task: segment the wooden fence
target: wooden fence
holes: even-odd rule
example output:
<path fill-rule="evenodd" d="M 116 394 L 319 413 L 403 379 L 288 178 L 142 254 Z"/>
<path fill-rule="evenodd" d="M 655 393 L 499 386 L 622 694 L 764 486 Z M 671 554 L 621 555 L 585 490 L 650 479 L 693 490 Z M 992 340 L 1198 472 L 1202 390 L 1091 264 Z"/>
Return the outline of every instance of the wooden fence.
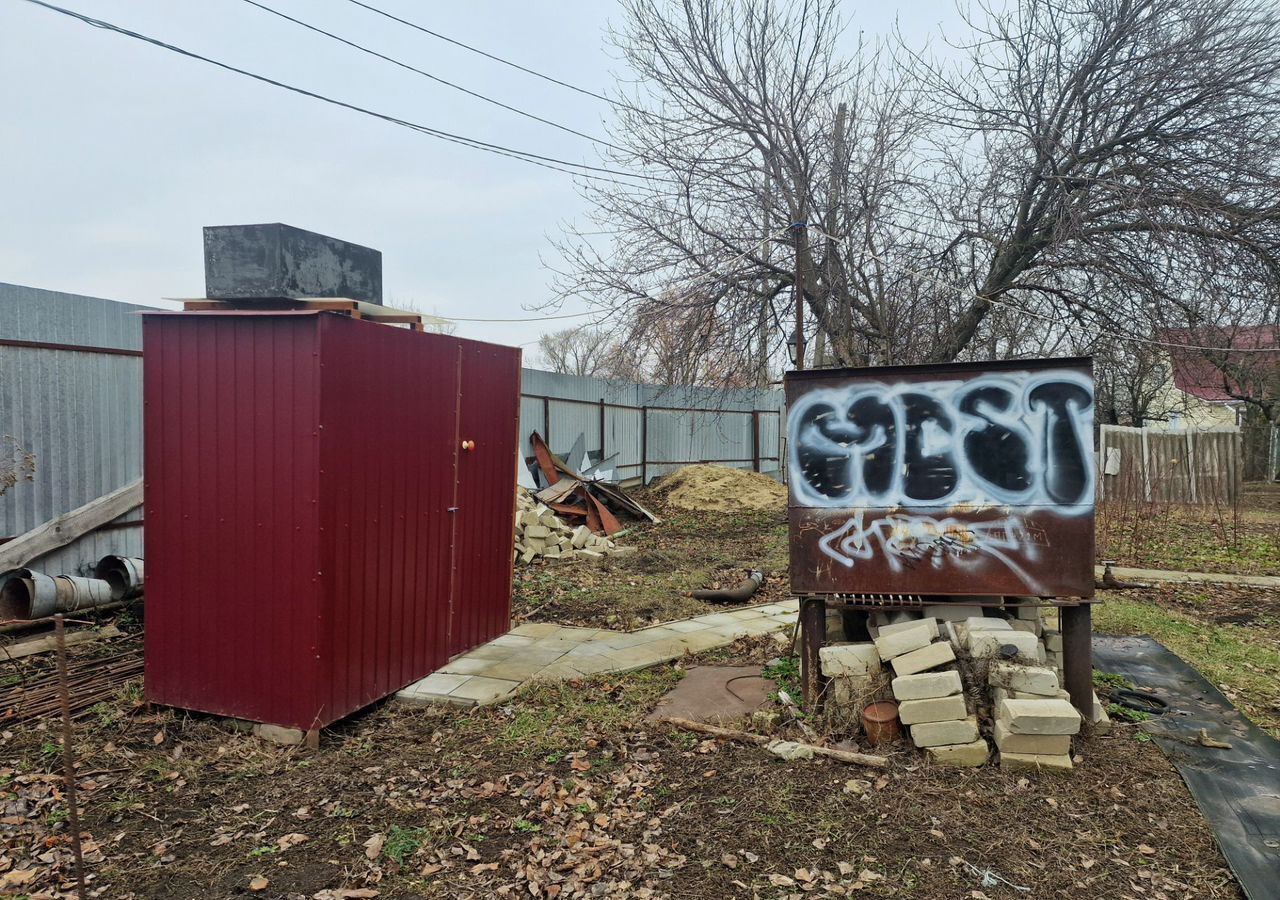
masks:
<path fill-rule="evenodd" d="M 1241 434 L 1239 428 L 1232 426 L 1192 429 L 1146 428 L 1104 425 L 1100 430 L 1098 457 L 1098 499 L 1133 502 L 1173 503 L 1235 507 L 1240 495 L 1241 469 Z"/>

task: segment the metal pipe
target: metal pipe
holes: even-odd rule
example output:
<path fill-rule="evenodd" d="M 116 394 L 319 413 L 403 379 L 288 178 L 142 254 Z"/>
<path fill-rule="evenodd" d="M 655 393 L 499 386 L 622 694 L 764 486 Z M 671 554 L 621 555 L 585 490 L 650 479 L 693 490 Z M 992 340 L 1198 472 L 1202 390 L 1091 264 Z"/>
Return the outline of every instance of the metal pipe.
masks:
<path fill-rule="evenodd" d="M 102 606 L 114 600 L 110 585 L 106 580 L 63 575 L 52 577 L 24 568 L 0 573 L 0 621 L 41 619 L 59 612 L 74 612 Z"/>
<path fill-rule="evenodd" d="M 1073 606 L 1065 606 L 1060 609 L 1061 630 L 1063 645 L 1064 686 L 1070 696 L 1072 704 L 1085 716 L 1086 721 L 1091 721 L 1093 712 L 1091 603 L 1081 603 Z"/>
<path fill-rule="evenodd" d="M 761 586 L 764 577 L 761 571 L 752 571 L 747 578 L 736 587 L 731 589 L 698 589 L 690 592 L 690 596 L 694 599 L 717 602 L 743 602 L 751 598 Z"/>
<path fill-rule="evenodd" d="M 823 688 L 820 666 L 820 651 L 825 639 L 826 615 L 825 597 L 805 597 L 800 602 L 799 621 L 801 636 L 801 669 L 802 691 L 805 711 L 811 713 L 817 712 Z"/>
<path fill-rule="evenodd" d="M 25 620 L 45 618 L 57 611 L 57 589 L 53 578 L 26 568 L 19 568 L 0 573 L 0 620 Z"/>
<path fill-rule="evenodd" d="M 126 600 L 143 594 L 144 570 L 144 559 L 113 555 L 109 555 L 102 558 L 94 567 L 94 577 L 106 581 L 110 586 L 112 600 Z"/>

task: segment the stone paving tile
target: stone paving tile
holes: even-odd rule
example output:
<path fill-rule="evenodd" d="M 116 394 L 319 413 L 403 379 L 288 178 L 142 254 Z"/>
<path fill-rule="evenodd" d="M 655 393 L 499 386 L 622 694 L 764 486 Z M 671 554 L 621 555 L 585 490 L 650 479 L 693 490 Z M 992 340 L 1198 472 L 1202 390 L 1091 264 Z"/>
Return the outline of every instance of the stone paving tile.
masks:
<path fill-rule="evenodd" d="M 530 646 L 535 642 L 535 638 L 508 633 L 496 638 L 489 642 L 489 646 L 506 647 L 526 647 Z"/>
<path fill-rule="evenodd" d="M 518 646 L 497 646 L 491 642 L 474 648 L 457 658 L 476 658 L 496 660 L 507 659 L 522 648 Z"/>
<path fill-rule="evenodd" d="M 683 632 L 693 632 L 703 630 L 708 626 L 695 619 L 690 619 L 667 623 L 664 627 L 672 631 Z"/>
<path fill-rule="evenodd" d="M 479 705 L 486 705 L 512 696 L 519 688 L 522 682 L 517 680 L 509 680 L 480 676 L 471 678 L 452 691 L 448 696 L 452 700 L 470 700 Z"/>
<path fill-rule="evenodd" d="M 506 659 L 494 659 L 464 655 L 449 662 L 438 671 L 443 674 L 474 675 L 483 673 L 487 668 L 498 664 Z"/>
<path fill-rule="evenodd" d="M 609 672 L 629 672 L 693 653 L 725 645 L 742 636 L 764 634 L 794 626 L 799 602 L 786 601 L 706 615 L 633 632 L 618 632 L 541 623 L 525 623 L 510 632 L 449 662 L 445 667 L 399 692 L 396 698 L 408 703 L 445 703 L 465 706 L 494 703 L 509 697 L 530 681 L 565 680 Z"/>
<path fill-rule="evenodd" d="M 532 677 L 536 672 L 564 656 L 563 651 L 544 651 L 532 650 L 497 663 L 485 671 L 485 675 L 492 678 L 522 681 Z"/>
<path fill-rule="evenodd" d="M 566 627 L 553 623 L 524 623 L 510 630 L 509 634 L 537 638 L 543 638 L 557 633 Z"/>

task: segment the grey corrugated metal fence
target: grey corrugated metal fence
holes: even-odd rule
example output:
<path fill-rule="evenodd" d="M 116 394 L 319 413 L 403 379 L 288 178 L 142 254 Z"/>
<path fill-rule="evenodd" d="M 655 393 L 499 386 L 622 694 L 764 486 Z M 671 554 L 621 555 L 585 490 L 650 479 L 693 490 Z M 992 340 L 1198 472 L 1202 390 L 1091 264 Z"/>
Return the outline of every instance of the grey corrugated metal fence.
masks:
<path fill-rule="evenodd" d="M 525 369 L 522 388 L 521 435 L 526 458 L 533 456 L 529 438 L 536 429 L 556 452 L 567 454 L 579 440 L 591 461 L 617 456 L 603 468 L 614 469 L 625 482 L 649 481 L 686 463 L 711 462 L 768 473 L 780 471 L 782 392 L 763 390 L 718 391 L 704 388 L 657 386 L 574 376 Z"/>
<path fill-rule="evenodd" d="M 0 495 L 0 540 L 14 537 L 139 477 L 142 470 L 141 316 L 145 306 L 0 283 L 0 433 L 35 457 L 35 477 Z M 649 480 L 687 462 L 713 461 L 770 473 L 779 471 L 782 395 L 776 391 L 715 391 L 697 388 L 673 388 L 577 377 L 524 369 L 520 435 L 530 456 L 529 435 L 537 429 L 557 452 L 568 453 L 580 435 L 591 459 L 618 454 L 612 466 L 625 481 Z M 135 510 L 97 532 L 36 562 L 50 571 L 80 573 L 107 552 L 143 557 L 141 510 Z"/>
<path fill-rule="evenodd" d="M 12 453 L 15 445 L 35 456 L 34 480 L 16 484 L 0 497 L 0 537 L 14 537 L 138 478 L 142 469 L 141 321 L 137 314 L 143 307 L 107 300 L 0 283 L 0 436 L 11 437 L 0 446 Z M 121 517 L 107 529 L 39 560 L 39 566 L 74 574 L 109 551 L 137 557 L 142 554 L 141 526 L 139 510 Z"/>
<path fill-rule="evenodd" d="M 1235 507 L 1240 496 L 1241 468 L 1241 432 L 1236 426 L 1196 429 L 1142 428 L 1105 425 L 1100 428 L 1098 470 L 1101 474 L 1098 485 L 1099 499 L 1136 503 L 1171 503 Z"/>

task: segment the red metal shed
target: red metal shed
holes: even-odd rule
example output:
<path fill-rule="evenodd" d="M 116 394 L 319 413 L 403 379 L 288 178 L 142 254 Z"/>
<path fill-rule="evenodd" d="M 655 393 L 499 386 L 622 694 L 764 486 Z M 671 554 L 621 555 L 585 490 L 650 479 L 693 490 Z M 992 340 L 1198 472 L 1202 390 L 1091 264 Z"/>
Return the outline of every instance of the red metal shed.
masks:
<path fill-rule="evenodd" d="M 234 310 L 148 314 L 144 325 L 145 507 L 148 572 L 146 694 L 154 702 L 307 730 L 322 727 L 430 673 L 458 653 L 507 631 L 509 623 L 520 373 L 520 350 L 367 322 L 326 312 Z"/>

